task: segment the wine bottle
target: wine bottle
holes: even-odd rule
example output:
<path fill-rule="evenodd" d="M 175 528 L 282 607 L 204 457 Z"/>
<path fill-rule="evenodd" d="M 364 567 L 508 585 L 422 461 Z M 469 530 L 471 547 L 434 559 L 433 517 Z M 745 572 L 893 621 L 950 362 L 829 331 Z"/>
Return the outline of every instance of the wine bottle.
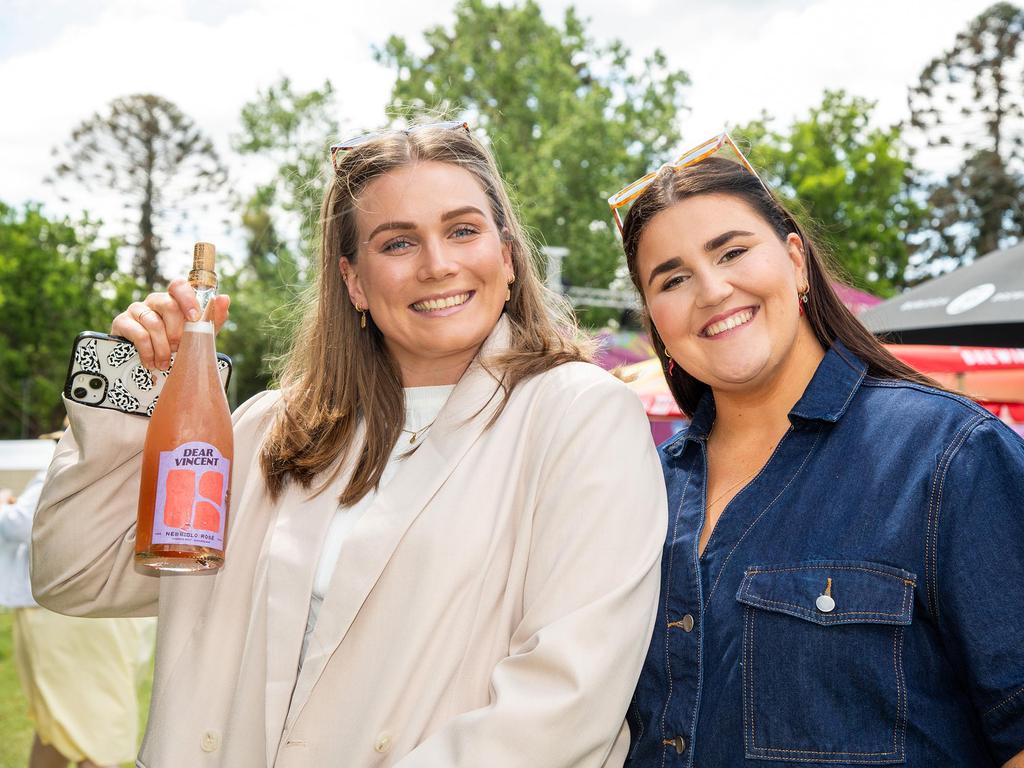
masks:
<path fill-rule="evenodd" d="M 213 310 L 218 281 L 214 269 L 215 247 L 208 243 L 196 243 L 189 281 L 196 293 L 201 313 L 199 321 L 186 322 L 172 367 L 151 416 L 144 445 L 134 560 L 141 566 L 162 571 L 187 572 L 218 568 L 223 564 L 230 497 L 231 466 L 233 458 L 233 435 L 229 407 L 217 370 Z"/>

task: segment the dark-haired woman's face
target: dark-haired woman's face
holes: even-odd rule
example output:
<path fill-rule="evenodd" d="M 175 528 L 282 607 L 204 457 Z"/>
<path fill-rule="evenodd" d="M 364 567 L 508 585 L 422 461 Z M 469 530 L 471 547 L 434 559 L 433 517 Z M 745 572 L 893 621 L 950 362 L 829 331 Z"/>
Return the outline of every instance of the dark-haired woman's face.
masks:
<path fill-rule="evenodd" d="M 792 233 L 784 242 L 752 207 L 739 198 L 719 193 L 690 197 L 657 214 L 647 225 L 638 244 L 637 269 L 651 318 L 672 357 L 690 374 L 715 389 L 740 390 L 763 385 L 806 345 L 798 342 L 803 324 L 805 337 L 811 328 L 800 320 L 798 293 L 806 287 L 804 254 L 800 237 Z"/>

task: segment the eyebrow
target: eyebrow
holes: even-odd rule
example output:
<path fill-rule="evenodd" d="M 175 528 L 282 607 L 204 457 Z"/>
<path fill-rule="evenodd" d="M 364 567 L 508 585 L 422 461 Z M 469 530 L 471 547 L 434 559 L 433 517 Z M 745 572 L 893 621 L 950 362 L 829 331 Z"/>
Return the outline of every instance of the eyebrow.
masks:
<path fill-rule="evenodd" d="M 655 278 L 664 273 L 669 272 L 683 265 L 680 258 L 674 257 L 665 261 L 653 268 L 648 280 L 648 288 L 652 285 Z"/>
<path fill-rule="evenodd" d="M 383 231 L 396 230 L 405 230 L 416 229 L 416 225 L 410 222 L 393 221 L 380 224 L 369 235 L 365 241 L 370 242 L 376 235 Z M 470 213 L 478 214 L 482 217 L 486 215 L 478 208 L 474 206 L 465 206 L 445 213 L 440 217 L 442 222 Z"/>
<path fill-rule="evenodd" d="M 705 252 L 710 252 L 720 247 L 735 237 L 742 236 L 752 236 L 754 233 L 748 231 L 736 230 L 730 230 L 708 241 L 704 246 Z"/>
<path fill-rule="evenodd" d="M 396 222 L 386 222 L 379 225 L 370 233 L 366 240 L 367 243 L 373 239 L 377 234 L 383 231 L 392 230 L 415 229 L 415 224 L 408 222 Z"/>
<path fill-rule="evenodd" d="M 445 221 L 470 213 L 474 213 L 483 217 L 485 214 L 478 208 L 474 206 L 468 205 L 460 208 L 449 211 L 442 215 L 441 221 Z"/>

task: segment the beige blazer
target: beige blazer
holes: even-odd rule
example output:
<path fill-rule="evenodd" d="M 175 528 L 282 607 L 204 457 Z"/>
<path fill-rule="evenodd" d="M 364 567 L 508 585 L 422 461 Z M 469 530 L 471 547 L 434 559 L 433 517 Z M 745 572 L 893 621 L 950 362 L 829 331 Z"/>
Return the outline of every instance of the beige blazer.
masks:
<path fill-rule="evenodd" d="M 258 450 L 280 401 L 278 392 L 262 392 L 235 412 L 235 458 L 226 563 L 219 571 L 196 575 L 146 575 L 133 569 L 136 507 L 145 419 L 66 402 L 72 427 L 59 444 L 35 519 L 32 568 L 33 593 L 41 604 L 58 612 L 89 616 L 160 616 L 150 720 L 137 765 L 147 768 L 363 766 L 515 768 L 622 766 L 630 736 L 622 722 L 649 642 L 658 597 L 660 555 L 667 523 L 663 477 L 640 402 L 624 385 L 591 364 L 568 363 L 519 385 L 493 427 L 495 381 L 479 361 L 507 346 L 507 325 L 501 321 L 422 442 L 347 537 L 303 665 L 297 668 L 318 552 L 350 467 L 317 497 L 292 484 L 276 503 L 270 500 L 258 467 Z"/>

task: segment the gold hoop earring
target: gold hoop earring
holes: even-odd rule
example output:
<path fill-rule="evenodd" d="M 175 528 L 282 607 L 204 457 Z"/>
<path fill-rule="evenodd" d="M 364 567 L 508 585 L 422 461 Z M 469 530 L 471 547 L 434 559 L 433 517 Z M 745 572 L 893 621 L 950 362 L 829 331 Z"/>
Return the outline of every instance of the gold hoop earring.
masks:
<path fill-rule="evenodd" d="M 357 303 L 353 303 L 354 308 L 360 313 L 360 328 L 364 330 L 367 326 L 366 308 L 362 308 Z"/>

